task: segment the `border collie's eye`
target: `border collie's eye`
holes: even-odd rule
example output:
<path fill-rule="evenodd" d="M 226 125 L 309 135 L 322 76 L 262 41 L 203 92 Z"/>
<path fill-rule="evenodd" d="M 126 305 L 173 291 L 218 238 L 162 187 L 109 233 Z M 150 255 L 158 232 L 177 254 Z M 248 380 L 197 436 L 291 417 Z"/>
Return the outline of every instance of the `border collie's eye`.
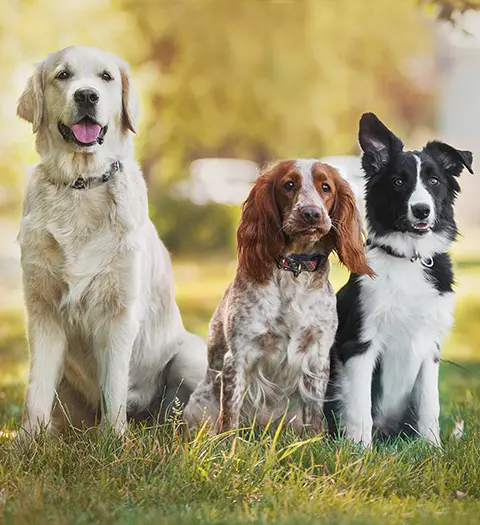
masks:
<path fill-rule="evenodd" d="M 113 78 L 111 74 L 107 71 L 105 71 L 101 73 L 101 77 L 103 81 L 109 82 L 113 80 Z"/>
<path fill-rule="evenodd" d="M 434 177 L 432 177 L 428 179 L 428 181 L 431 186 L 435 186 L 439 184 L 439 182 L 438 178 Z"/>
<path fill-rule="evenodd" d="M 294 183 L 291 181 L 287 181 L 284 185 L 284 189 L 287 191 L 292 191 L 294 188 Z"/>
<path fill-rule="evenodd" d="M 404 183 L 403 179 L 399 178 L 395 178 L 393 182 L 396 187 L 402 187 Z"/>
<path fill-rule="evenodd" d="M 66 80 L 71 77 L 71 73 L 70 72 L 66 70 L 63 70 L 59 72 L 56 77 L 59 80 Z"/>
<path fill-rule="evenodd" d="M 331 189 L 329 185 L 325 183 L 323 184 L 322 185 L 322 191 L 326 193 L 330 193 L 331 191 Z"/>

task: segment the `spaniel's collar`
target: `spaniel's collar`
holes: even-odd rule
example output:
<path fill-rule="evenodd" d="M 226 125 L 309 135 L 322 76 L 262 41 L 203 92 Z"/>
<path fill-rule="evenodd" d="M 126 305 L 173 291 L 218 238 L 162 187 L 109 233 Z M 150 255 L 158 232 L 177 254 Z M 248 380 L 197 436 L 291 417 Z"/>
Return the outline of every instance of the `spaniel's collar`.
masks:
<path fill-rule="evenodd" d="M 305 254 L 301 253 L 299 254 L 291 254 L 289 255 L 281 254 L 277 262 L 277 267 L 286 271 L 292 272 L 295 278 L 299 276 L 303 272 L 314 272 L 328 259 L 328 254 Z"/>
<path fill-rule="evenodd" d="M 99 186 L 109 181 L 114 176 L 117 171 L 122 171 L 123 167 L 120 161 L 113 161 L 110 165 L 107 171 L 98 177 L 80 177 L 75 180 L 69 187 L 77 190 L 88 189 Z"/>
<path fill-rule="evenodd" d="M 428 268 L 433 267 L 434 261 L 432 257 L 424 258 L 415 250 L 413 256 L 409 257 L 404 254 L 399 253 L 388 245 L 374 243 L 371 239 L 367 239 L 366 245 L 371 248 L 378 248 L 382 250 L 389 255 L 396 258 L 403 259 L 408 259 L 412 262 L 419 260 L 423 266 Z"/>

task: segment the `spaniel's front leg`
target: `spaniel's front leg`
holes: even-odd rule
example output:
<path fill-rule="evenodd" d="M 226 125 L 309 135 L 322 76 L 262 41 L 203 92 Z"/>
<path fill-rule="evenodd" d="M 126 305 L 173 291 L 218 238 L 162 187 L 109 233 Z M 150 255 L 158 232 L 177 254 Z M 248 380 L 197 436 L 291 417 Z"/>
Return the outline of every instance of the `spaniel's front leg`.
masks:
<path fill-rule="evenodd" d="M 127 428 L 127 403 L 129 380 L 129 372 L 133 346 L 138 333 L 139 323 L 129 315 L 125 315 L 106 324 L 97 334 L 95 344 L 97 362 L 99 374 L 101 395 L 102 425 L 112 427 L 118 435 L 123 435 Z"/>
<path fill-rule="evenodd" d="M 246 389 L 246 378 L 245 361 L 236 353 L 229 351 L 224 355 L 224 360 L 221 377 L 221 396 L 220 401 L 221 409 L 218 424 L 219 431 L 224 431 L 236 428 L 238 427 L 243 400 Z"/>
<path fill-rule="evenodd" d="M 330 348 L 333 343 L 333 336 L 326 341 L 321 342 L 316 345 L 316 349 L 312 358 L 307 372 L 304 377 L 304 404 L 303 423 L 305 430 L 311 434 L 316 434 L 320 432 L 323 419 L 323 407 L 330 374 L 330 358 L 329 356 Z"/>

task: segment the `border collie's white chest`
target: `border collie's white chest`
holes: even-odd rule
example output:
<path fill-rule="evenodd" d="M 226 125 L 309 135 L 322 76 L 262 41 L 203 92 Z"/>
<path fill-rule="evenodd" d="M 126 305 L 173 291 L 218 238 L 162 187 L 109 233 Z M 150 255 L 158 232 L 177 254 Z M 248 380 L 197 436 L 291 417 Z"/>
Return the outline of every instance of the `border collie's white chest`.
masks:
<path fill-rule="evenodd" d="M 388 420 L 398 418 L 408 402 L 424 359 L 438 359 L 443 336 L 448 332 L 453 322 L 454 293 L 440 294 L 429 280 L 425 269 L 420 260 L 412 262 L 408 259 L 399 259 L 391 256 L 378 249 L 369 251 L 368 262 L 377 275 L 374 279 L 362 277 L 360 283 L 361 294 L 360 300 L 363 317 L 362 342 L 371 342 L 370 352 L 374 353 L 380 365 L 380 380 L 381 390 L 376 408 L 375 423 L 379 427 L 388 424 Z"/>

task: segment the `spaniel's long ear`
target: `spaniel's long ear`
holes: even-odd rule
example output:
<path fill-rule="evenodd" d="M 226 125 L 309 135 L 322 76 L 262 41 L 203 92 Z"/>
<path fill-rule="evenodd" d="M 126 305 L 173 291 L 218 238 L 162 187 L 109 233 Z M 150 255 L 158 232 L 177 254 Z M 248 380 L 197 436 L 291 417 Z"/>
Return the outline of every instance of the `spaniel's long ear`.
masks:
<path fill-rule="evenodd" d="M 271 274 L 272 266 L 283 249 L 285 243 L 282 228 L 281 218 L 275 195 L 275 184 L 277 175 L 274 169 L 260 176 L 257 180 L 242 208 L 242 215 L 237 234 L 237 245 L 239 266 L 246 270 L 247 274 L 255 281 L 263 284 Z"/>
<path fill-rule="evenodd" d="M 36 133 L 40 127 L 43 116 L 43 106 L 44 102 L 43 89 L 43 71 L 44 67 L 43 62 L 38 64 L 35 71 L 29 79 L 24 91 L 20 97 L 17 106 L 17 116 L 33 124 L 32 125 L 33 133 Z"/>
<path fill-rule="evenodd" d="M 340 260 L 347 268 L 350 272 L 358 274 L 374 275 L 374 273 L 368 265 L 363 244 L 360 216 L 357 208 L 354 193 L 347 181 L 338 174 L 336 183 L 337 193 L 335 206 L 331 217 L 333 226 L 333 248 L 337 254 Z"/>
<path fill-rule="evenodd" d="M 137 132 L 137 121 L 139 110 L 139 103 L 130 78 L 130 74 L 128 64 L 121 60 L 120 66 L 122 90 L 122 123 L 125 130 L 129 130 L 136 134 Z"/>

